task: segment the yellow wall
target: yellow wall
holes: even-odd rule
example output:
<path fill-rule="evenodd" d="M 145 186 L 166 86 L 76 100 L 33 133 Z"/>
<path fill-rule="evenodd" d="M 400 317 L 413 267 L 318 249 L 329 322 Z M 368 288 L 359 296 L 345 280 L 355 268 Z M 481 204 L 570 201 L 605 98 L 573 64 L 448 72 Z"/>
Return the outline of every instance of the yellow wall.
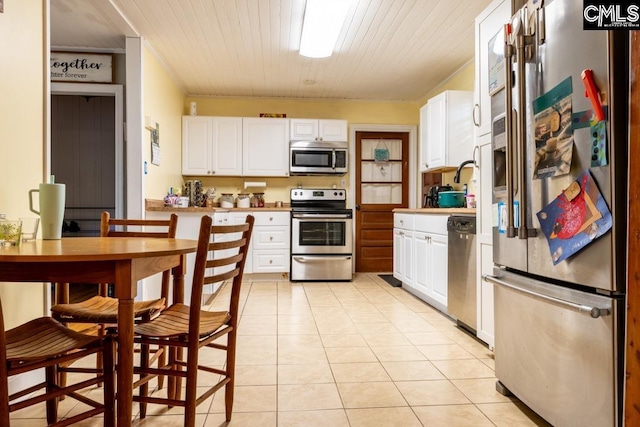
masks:
<path fill-rule="evenodd" d="M 45 46 L 43 26 L 46 0 L 4 0 L 4 13 L 0 14 L 0 96 L 0 158 L 2 162 L 0 169 L 0 181 L 3 185 L 0 194 L 0 212 L 5 213 L 9 219 L 35 215 L 29 212 L 28 192 L 42 182 L 45 138 L 45 114 L 44 81 L 49 79 L 45 71 L 44 54 L 49 48 Z M 4 311 L 5 327 L 11 327 L 43 314 L 43 284 L 31 284 L 9 285 L 2 283 L 0 287 L 0 297 Z"/>
<path fill-rule="evenodd" d="M 190 97 L 185 99 L 183 110 L 184 114 L 189 114 L 189 105 L 191 101 L 196 102 L 198 114 L 208 116 L 225 116 L 258 117 L 260 113 L 286 113 L 288 118 L 300 118 L 339 119 L 346 120 L 350 123 L 403 124 L 419 124 L 419 107 L 418 103 L 402 102 L 362 101 L 345 100 L 341 101 L 268 98 L 216 98 Z"/>
<path fill-rule="evenodd" d="M 474 91 L 475 72 L 475 63 L 472 61 L 463 67 L 431 91 L 420 100 L 419 105 L 424 105 L 428 100 L 430 98 L 446 90 L 463 90 Z"/>
<path fill-rule="evenodd" d="M 186 97 L 183 107 L 183 114 L 189 114 L 190 102 L 196 102 L 198 115 L 215 116 L 259 117 L 259 113 L 284 113 L 289 118 L 299 118 L 338 119 L 347 120 L 348 124 L 372 124 L 417 125 L 419 121 L 419 107 L 417 103 L 406 102 L 312 100 L 267 98 L 224 98 Z M 204 188 L 216 188 L 216 201 L 222 193 L 231 193 L 235 195 L 242 192 L 260 191 L 260 189 L 244 189 L 244 181 L 263 181 L 267 184 L 264 197 L 267 203 L 278 201 L 288 202 L 290 198 L 290 188 L 298 186 L 328 188 L 334 185 L 345 188 L 349 186 L 349 174 L 341 177 L 309 177 L 305 176 L 285 178 L 240 178 L 185 177 L 185 179 L 197 179 L 202 181 Z M 161 198 L 165 193 L 147 196 L 151 198 Z"/>
<path fill-rule="evenodd" d="M 151 164 L 151 149 L 150 132 L 145 130 L 145 135 L 143 159 L 147 162 L 148 173 L 145 177 L 145 198 L 162 198 L 167 192 L 169 187 L 178 185 L 182 183 L 181 168 L 181 141 L 182 135 L 181 128 L 182 124 L 181 119 L 184 100 L 184 95 L 150 51 L 145 46 L 144 51 L 144 77 L 143 100 L 144 116 L 150 117 L 152 121 L 159 124 L 159 141 L 161 160 L 159 166 Z"/>
<path fill-rule="evenodd" d="M 419 102 L 398 102 L 339 100 L 314 100 L 267 98 L 229 98 L 207 97 L 185 97 L 181 112 L 186 115 L 190 113 L 190 102 L 196 102 L 198 115 L 213 116 L 259 117 L 259 113 L 284 113 L 289 118 L 322 118 L 347 120 L 348 124 L 386 124 L 419 125 L 419 107 L 425 103 L 427 99 L 445 90 L 473 90 L 474 82 L 474 64 L 470 63 L 461 69 L 428 94 Z M 333 185 L 340 187 L 349 187 L 349 174 L 342 177 L 302 177 L 280 178 L 247 178 L 246 181 L 266 181 L 265 199 L 268 204 L 277 201 L 289 201 L 289 189 L 296 186 L 329 188 Z M 257 189 L 244 189 L 245 178 L 193 177 L 185 176 L 184 179 L 197 179 L 202 181 L 204 188 L 216 188 L 216 200 L 223 193 L 231 193 L 235 195 L 242 192 L 261 191 Z M 169 186 L 176 186 L 184 182 L 168 183 L 162 179 L 162 185 L 147 186 L 146 198 L 158 199 L 164 196 Z M 164 160 L 164 129 L 161 124 L 161 144 Z M 471 176 L 466 170 L 462 177 L 464 182 Z M 452 182 L 453 175 L 445 178 Z M 154 171 L 150 165 L 150 176 Z"/>

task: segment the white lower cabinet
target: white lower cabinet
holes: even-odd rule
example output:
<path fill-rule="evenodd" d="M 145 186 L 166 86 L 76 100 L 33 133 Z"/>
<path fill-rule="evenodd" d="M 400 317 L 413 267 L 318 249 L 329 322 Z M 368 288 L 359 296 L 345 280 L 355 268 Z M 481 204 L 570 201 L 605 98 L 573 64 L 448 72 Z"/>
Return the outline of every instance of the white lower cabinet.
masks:
<path fill-rule="evenodd" d="M 244 274 L 257 273 L 288 273 L 290 262 L 290 212 L 259 212 L 233 211 L 228 212 L 222 211 L 211 212 L 214 225 L 225 225 L 240 224 L 245 222 L 247 215 L 252 214 L 255 218 L 254 228 L 245 266 Z M 197 240 L 202 216 L 207 214 L 200 212 L 178 212 L 178 225 L 175 238 Z M 157 275 L 144 280 L 143 287 L 138 299 L 150 299 L 159 297 L 160 291 L 161 276 Z M 190 304 L 195 258 L 195 253 L 187 254 L 187 264 L 184 282 L 184 300 L 186 304 Z M 169 219 L 171 212 L 147 211 L 146 219 Z M 203 295 L 212 295 L 222 283 L 215 283 L 204 286 Z M 218 259 L 225 255 L 225 251 L 215 255 Z M 220 235 L 214 235 L 214 240 L 219 239 L 224 238 Z M 207 271 L 208 276 L 215 272 Z M 216 274 L 224 272 L 220 269 Z"/>
<path fill-rule="evenodd" d="M 394 228 L 394 277 L 402 281 L 405 289 L 443 312 L 447 312 L 447 290 L 448 286 L 447 275 L 448 244 L 446 226 L 448 215 L 430 214 L 403 214 L 394 214 L 394 225 L 408 224 L 410 228 Z"/>
<path fill-rule="evenodd" d="M 394 214 L 393 264 L 394 269 L 393 276 L 397 279 L 403 282 L 403 286 L 412 286 L 413 282 L 413 215 L 409 214 Z"/>
<path fill-rule="evenodd" d="M 195 212 L 186 212 L 178 214 L 178 223 L 176 233 L 176 238 L 183 239 L 197 240 L 199 232 L 201 219 L 204 214 Z M 137 300 L 147 300 L 160 297 L 161 281 L 161 274 L 144 279 L 144 286 L 142 291 L 142 295 L 138 295 Z M 187 254 L 187 261 L 186 270 L 184 278 L 184 302 L 188 305 L 190 304 L 193 274 L 196 252 Z M 164 212 L 148 211 L 146 214 L 146 219 L 169 219 L 171 212 Z"/>
<path fill-rule="evenodd" d="M 252 248 L 252 273 L 271 273 L 288 272 L 290 265 L 290 212 L 254 212 L 255 221 L 251 244 Z"/>

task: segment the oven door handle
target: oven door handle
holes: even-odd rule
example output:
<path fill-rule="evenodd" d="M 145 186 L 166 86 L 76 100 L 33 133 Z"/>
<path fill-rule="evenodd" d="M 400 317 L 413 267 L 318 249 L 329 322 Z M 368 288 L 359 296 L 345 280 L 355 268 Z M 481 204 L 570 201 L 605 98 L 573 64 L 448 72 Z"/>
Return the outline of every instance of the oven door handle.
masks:
<path fill-rule="evenodd" d="M 302 214 L 298 213 L 294 213 L 292 218 L 306 218 L 323 219 L 321 218 L 333 219 L 337 218 L 338 219 L 348 219 L 352 218 L 352 214 L 316 214 L 308 213 Z"/>

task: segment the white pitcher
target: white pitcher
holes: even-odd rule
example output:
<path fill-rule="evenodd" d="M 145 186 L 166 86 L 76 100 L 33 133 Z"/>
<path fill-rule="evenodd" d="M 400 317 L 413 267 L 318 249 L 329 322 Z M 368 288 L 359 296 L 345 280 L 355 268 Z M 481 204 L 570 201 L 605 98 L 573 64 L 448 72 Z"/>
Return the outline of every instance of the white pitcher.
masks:
<path fill-rule="evenodd" d="M 64 217 L 65 205 L 65 184 L 53 183 L 40 183 L 38 189 L 33 189 L 29 191 L 29 198 L 30 210 L 40 216 L 40 220 L 42 232 L 42 239 L 49 240 L 61 239 L 62 227 Z M 33 193 L 39 192 L 39 211 L 33 208 Z"/>

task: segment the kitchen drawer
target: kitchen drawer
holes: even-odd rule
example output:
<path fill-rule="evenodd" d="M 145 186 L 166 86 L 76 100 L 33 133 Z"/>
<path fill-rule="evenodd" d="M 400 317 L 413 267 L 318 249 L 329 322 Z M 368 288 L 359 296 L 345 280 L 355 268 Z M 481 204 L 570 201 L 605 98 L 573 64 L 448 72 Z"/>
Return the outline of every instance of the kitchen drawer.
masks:
<path fill-rule="evenodd" d="M 289 250 L 255 250 L 254 247 L 253 256 L 253 273 L 285 272 L 289 272 L 290 254 Z"/>
<path fill-rule="evenodd" d="M 266 249 L 289 248 L 290 244 L 290 234 L 288 226 L 275 226 L 273 227 L 255 227 L 253 231 L 252 240 L 253 249 L 255 250 Z"/>
<path fill-rule="evenodd" d="M 447 234 L 447 223 L 449 215 L 443 214 L 416 214 L 414 220 L 414 230 L 427 233 L 433 233 L 445 235 Z"/>
<path fill-rule="evenodd" d="M 255 218 L 254 226 L 289 226 L 290 222 L 290 212 L 255 212 L 254 210 L 253 214 Z"/>
<path fill-rule="evenodd" d="M 394 228 L 400 228 L 408 230 L 412 230 L 414 227 L 414 214 L 395 213 L 394 216 Z M 446 220 L 445 223 L 446 226 Z"/>

